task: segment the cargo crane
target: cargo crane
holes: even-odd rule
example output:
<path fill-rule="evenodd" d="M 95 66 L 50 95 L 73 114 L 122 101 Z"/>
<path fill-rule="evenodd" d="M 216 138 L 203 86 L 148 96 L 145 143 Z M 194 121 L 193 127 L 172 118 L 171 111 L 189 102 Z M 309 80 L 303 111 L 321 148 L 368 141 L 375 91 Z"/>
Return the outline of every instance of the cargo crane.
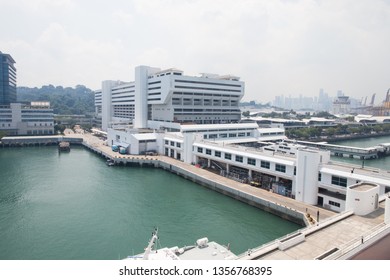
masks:
<path fill-rule="evenodd" d="M 375 99 L 376 95 L 376 94 L 375 92 L 372 96 L 372 97 L 371 101 L 370 106 L 374 106 Z"/>

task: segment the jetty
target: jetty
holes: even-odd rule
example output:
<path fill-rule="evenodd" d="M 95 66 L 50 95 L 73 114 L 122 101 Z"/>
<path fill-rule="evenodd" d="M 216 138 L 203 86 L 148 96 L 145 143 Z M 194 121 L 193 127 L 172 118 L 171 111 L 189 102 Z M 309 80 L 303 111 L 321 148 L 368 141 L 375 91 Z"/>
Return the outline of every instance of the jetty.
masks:
<path fill-rule="evenodd" d="M 1 139 L 0 147 L 12 147 L 35 146 L 57 145 L 61 142 L 67 142 L 70 144 L 77 144 L 81 145 L 84 139 L 78 135 L 73 135 L 75 136 L 70 137 L 63 135 L 52 135 L 50 136 L 18 136 L 12 137 L 6 136 Z"/>
<path fill-rule="evenodd" d="M 286 139 L 285 142 L 295 143 L 307 146 L 316 148 L 330 151 L 332 155 L 342 157 L 356 158 L 361 160 L 368 159 L 373 159 L 382 157 L 390 155 L 390 143 L 382 143 L 375 146 L 366 148 L 362 148 L 350 146 L 346 146 L 326 143 L 327 142 L 319 142 L 299 141 Z"/>

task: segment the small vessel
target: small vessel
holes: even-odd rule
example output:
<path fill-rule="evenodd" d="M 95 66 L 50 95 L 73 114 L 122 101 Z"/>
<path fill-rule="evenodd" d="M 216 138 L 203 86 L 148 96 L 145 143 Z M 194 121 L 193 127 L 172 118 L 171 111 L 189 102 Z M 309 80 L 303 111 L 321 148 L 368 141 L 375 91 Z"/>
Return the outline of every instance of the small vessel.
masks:
<path fill-rule="evenodd" d="M 115 164 L 115 162 L 113 160 L 109 159 L 106 161 L 106 164 L 109 166 L 114 166 Z"/>
<path fill-rule="evenodd" d="M 70 143 L 65 141 L 61 141 L 58 146 L 59 151 L 70 151 Z"/>
<path fill-rule="evenodd" d="M 217 243 L 213 241 L 209 241 L 207 237 L 202 238 L 197 240 L 195 244 L 196 245 L 186 246 L 180 248 L 177 246 L 170 248 L 164 247 L 166 248 L 157 249 L 158 235 L 158 230 L 157 228 L 152 232 L 152 236 L 144 252 L 140 254 L 133 256 L 129 256 L 125 259 L 136 260 L 232 260 L 237 259 L 236 255 L 230 251 L 229 247 L 226 247 Z"/>

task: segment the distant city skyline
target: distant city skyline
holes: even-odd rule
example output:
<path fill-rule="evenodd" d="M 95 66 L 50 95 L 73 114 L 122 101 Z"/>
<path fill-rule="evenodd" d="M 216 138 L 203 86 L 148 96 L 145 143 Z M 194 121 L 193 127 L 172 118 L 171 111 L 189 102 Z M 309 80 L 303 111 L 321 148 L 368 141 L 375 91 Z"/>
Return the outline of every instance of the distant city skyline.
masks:
<path fill-rule="evenodd" d="M 277 96 L 318 96 L 319 88 L 324 88 L 331 97 L 340 89 L 351 98 L 361 99 L 376 93 L 377 102 L 382 101 L 390 85 L 388 61 L 390 61 L 390 2 L 386 0 L 360 1 L 347 0 L 335 1 L 307 0 L 287 1 L 222 0 L 210 1 L 196 0 L 178 1 L 138 0 L 90 1 L 60 0 L 18 0 L 12 1 L 0 0 L 1 13 L 0 25 L 5 27 L 0 30 L 0 51 L 10 54 L 15 59 L 18 72 L 18 86 L 39 87 L 50 84 L 57 86 L 72 87 L 81 84 L 93 89 L 100 89 L 102 80 L 117 80 L 130 81 L 134 75 L 134 66 L 147 65 L 169 68 L 173 67 L 184 70 L 187 75 L 198 75 L 200 71 L 211 73 L 238 75 L 246 86 L 244 101 L 270 102 Z"/>

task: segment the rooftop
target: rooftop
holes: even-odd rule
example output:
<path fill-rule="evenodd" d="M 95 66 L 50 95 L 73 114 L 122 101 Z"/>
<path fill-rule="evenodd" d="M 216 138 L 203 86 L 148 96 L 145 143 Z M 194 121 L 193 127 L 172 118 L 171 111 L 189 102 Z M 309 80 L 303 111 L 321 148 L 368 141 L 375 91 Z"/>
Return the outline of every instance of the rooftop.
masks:
<path fill-rule="evenodd" d="M 378 187 L 379 186 L 375 184 L 365 183 L 360 183 L 352 186 L 350 186 L 350 189 L 353 189 L 357 191 L 364 192 Z"/>

